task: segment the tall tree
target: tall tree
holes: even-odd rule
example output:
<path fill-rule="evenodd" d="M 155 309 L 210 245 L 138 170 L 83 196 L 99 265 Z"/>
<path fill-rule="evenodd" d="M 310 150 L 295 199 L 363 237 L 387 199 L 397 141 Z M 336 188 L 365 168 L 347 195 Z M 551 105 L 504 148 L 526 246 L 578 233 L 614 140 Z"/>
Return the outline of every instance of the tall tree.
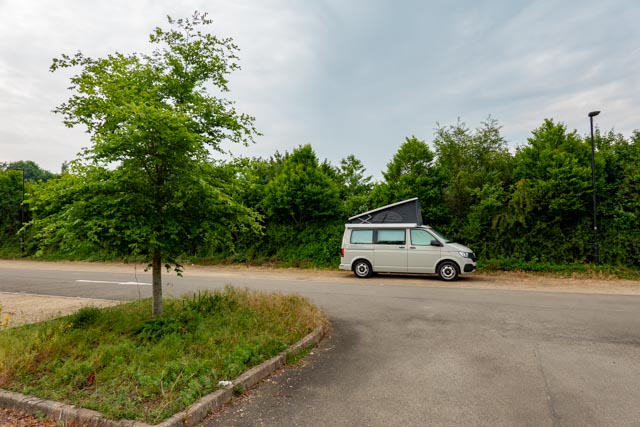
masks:
<path fill-rule="evenodd" d="M 30 181 L 35 182 L 41 180 L 46 181 L 56 176 L 56 175 L 48 171 L 43 169 L 34 161 L 29 160 L 27 161 L 19 161 L 7 163 L 0 163 L 0 171 L 5 170 L 22 170 L 24 174 L 25 181 Z"/>
<path fill-rule="evenodd" d="M 601 241 L 600 248 L 601 258 L 607 262 L 612 263 L 640 265 L 640 131 L 635 131 L 629 140 L 611 131 L 604 134 L 597 130 L 595 137 L 597 151 L 596 155 L 604 161 L 603 170 L 597 170 L 598 184 L 597 192 L 598 228 Z"/>
<path fill-rule="evenodd" d="M 339 178 L 342 198 L 346 215 L 351 216 L 371 209 L 369 205 L 369 196 L 372 186 L 372 176 L 366 174 L 366 170 L 361 161 L 352 154 L 341 160 L 339 171 Z"/>
<path fill-rule="evenodd" d="M 5 172 L 0 171 L 0 243 L 1 246 L 16 245 L 18 240 L 17 235 L 18 231 L 21 227 L 23 206 L 22 205 L 22 177 L 20 171 L 9 170 Z"/>
<path fill-rule="evenodd" d="M 495 232 L 493 226 L 495 218 L 500 214 L 505 205 L 507 190 L 510 182 L 512 159 L 504 139 L 500 133 L 500 127 L 495 119 L 490 117 L 472 132 L 462 121 L 447 127 L 438 126 L 434 140 L 437 157 L 436 161 L 444 177 L 444 200 L 452 215 L 447 233 L 454 238 L 462 238 L 484 256 L 491 247 L 490 238 Z"/>
<path fill-rule="evenodd" d="M 27 204 L 23 204 L 24 194 L 28 194 L 31 188 L 41 181 L 44 182 L 56 176 L 52 173 L 41 168 L 36 162 L 26 161 L 4 162 L 0 163 L 0 236 L 1 246 L 7 247 L 16 246 L 20 239 L 21 253 L 24 249 L 24 234 L 18 239 L 18 234 L 23 225 L 30 220 L 30 211 Z"/>
<path fill-rule="evenodd" d="M 297 148 L 289 155 L 285 157 L 282 167 L 265 188 L 265 194 L 264 205 L 267 216 L 272 222 L 302 226 L 309 223 L 316 223 L 336 218 L 339 212 L 339 189 L 337 184 L 328 174 L 320 163 L 315 153 L 310 145 L 305 145 Z"/>
<path fill-rule="evenodd" d="M 158 316 L 162 311 L 161 266 L 181 271 L 177 258 L 184 249 L 193 246 L 193 240 L 201 239 L 220 230 L 218 218 L 236 217 L 251 226 L 253 219 L 251 213 L 231 200 L 206 176 L 211 150 L 222 151 L 221 143 L 225 140 L 246 144 L 252 142 L 255 134 L 252 117 L 237 113 L 232 102 L 220 96 L 228 91 L 228 75 L 239 68 L 235 53 L 237 48 L 230 39 L 221 39 L 200 30 L 213 22 L 197 11 L 191 18 L 174 20 L 168 16 L 169 29 L 156 28 L 150 35 L 150 43 L 157 46 L 151 54 L 124 54 L 117 52 L 104 58 L 92 59 L 79 52 L 72 56 L 64 55 L 53 60 L 51 71 L 63 68 L 80 68 L 80 72 L 71 78 L 72 96 L 54 111 L 62 115 L 67 126 L 84 125 L 91 137 L 92 145 L 84 150 L 72 170 L 82 178 L 73 199 L 55 219 L 68 228 L 78 223 L 85 236 L 123 255 L 142 255 L 149 261 L 153 274 L 153 313 Z"/>
<path fill-rule="evenodd" d="M 583 261 L 591 251 L 591 185 L 590 146 L 574 132 L 568 132 L 564 124 L 546 120 L 541 126 L 533 131 L 527 145 L 519 148 L 514 158 L 514 183 L 505 225 L 509 228 L 514 246 L 514 253 L 525 258 L 558 261 L 576 260 Z M 598 158 L 597 165 L 601 171 L 601 162 Z"/>
<path fill-rule="evenodd" d="M 391 161 L 387 164 L 387 168 L 383 173 L 384 181 L 372 189 L 372 201 L 374 206 L 380 206 L 415 197 L 420 197 L 423 219 L 430 224 L 439 224 L 447 216 L 442 200 L 443 183 L 442 176 L 434 161 L 434 153 L 425 142 L 413 136 L 405 138 L 405 142 L 401 145 Z"/>
<path fill-rule="evenodd" d="M 445 198 L 450 209 L 456 216 L 463 217 L 467 213 L 470 206 L 477 201 L 477 197 L 473 194 L 487 184 L 503 184 L 509 180 L 509 166 L 511 158 L 505 140 L 500 134 L 500 127 L 495 119 L 490 118 L 472 133 L 460 120 L 456 125 L 445 127 L 438 127 L 434 141 L 437 157 L 437 162 L 446 178 Z"/>

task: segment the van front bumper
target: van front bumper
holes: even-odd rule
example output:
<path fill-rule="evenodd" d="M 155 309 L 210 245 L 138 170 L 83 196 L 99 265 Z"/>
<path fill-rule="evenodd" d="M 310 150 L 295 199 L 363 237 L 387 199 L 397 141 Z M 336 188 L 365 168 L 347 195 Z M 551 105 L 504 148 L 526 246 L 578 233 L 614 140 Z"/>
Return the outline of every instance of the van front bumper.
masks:
<path fill-rule="evenodd" d="M 475 271 L 476 270 L 476 266 L 475 263 L 471 264 L 472 263 L 468 263 L 464 265 L 463 272 L 466 273 L 470 273 Z"/>

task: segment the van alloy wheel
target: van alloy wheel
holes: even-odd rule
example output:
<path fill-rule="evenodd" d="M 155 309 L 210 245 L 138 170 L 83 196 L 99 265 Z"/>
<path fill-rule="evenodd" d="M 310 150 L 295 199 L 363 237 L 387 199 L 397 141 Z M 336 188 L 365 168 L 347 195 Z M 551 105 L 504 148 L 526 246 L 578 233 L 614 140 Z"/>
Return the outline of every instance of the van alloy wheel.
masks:
<path fill-rule="evenodd" d="M 355 275 L 359 278 L 367 278 L 371 276 L 372 274 L 372 270 L 370 265 L 367 261 L 361 260 L 357 260 L 359 261 L 356 261 L 353 267 L 353 271 Z"/>
<path fill-rule="evenodd" d="M 438 274 L 441 279 L 445 281 L 455 281 L 458 277 L 458 270 L 456 266 L 452 261 L 446 261 L 439 265 Z"/>

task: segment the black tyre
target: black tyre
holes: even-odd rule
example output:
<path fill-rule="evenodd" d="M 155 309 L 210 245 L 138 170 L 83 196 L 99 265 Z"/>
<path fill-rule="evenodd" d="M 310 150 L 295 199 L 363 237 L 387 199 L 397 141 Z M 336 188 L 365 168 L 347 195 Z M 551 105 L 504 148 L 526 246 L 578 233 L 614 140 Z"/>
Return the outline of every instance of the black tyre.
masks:
<path fill-rule="evenodd" d="M 359 260 L 354 263 L 353 267 L 353 271 L 357 278 L 367 278 L 371 276 L 373 272 L 370 263 L 365 260 Z"/>
<path fill-rule="evenodd" d="M 453 281 L 457 280 L 459 274 L 458 267 L 454 262 L 450 261 L 443 261 L 438 267 L 438 275 L 442 280 L 447 281 Z"/>

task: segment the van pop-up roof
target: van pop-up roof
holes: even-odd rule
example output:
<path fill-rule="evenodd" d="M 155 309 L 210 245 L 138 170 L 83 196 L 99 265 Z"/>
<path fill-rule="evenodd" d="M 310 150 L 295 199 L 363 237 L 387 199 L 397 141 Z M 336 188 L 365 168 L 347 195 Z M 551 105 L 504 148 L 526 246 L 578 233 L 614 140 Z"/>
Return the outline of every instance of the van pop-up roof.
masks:
<path fill-rule="evenodd" d="M 349 218 L 349 223 L 354 224 L 410 224 L 422 225 L 422 219 L 419 198 L 414 198 L 385 206 L 359 214 Z"/>

